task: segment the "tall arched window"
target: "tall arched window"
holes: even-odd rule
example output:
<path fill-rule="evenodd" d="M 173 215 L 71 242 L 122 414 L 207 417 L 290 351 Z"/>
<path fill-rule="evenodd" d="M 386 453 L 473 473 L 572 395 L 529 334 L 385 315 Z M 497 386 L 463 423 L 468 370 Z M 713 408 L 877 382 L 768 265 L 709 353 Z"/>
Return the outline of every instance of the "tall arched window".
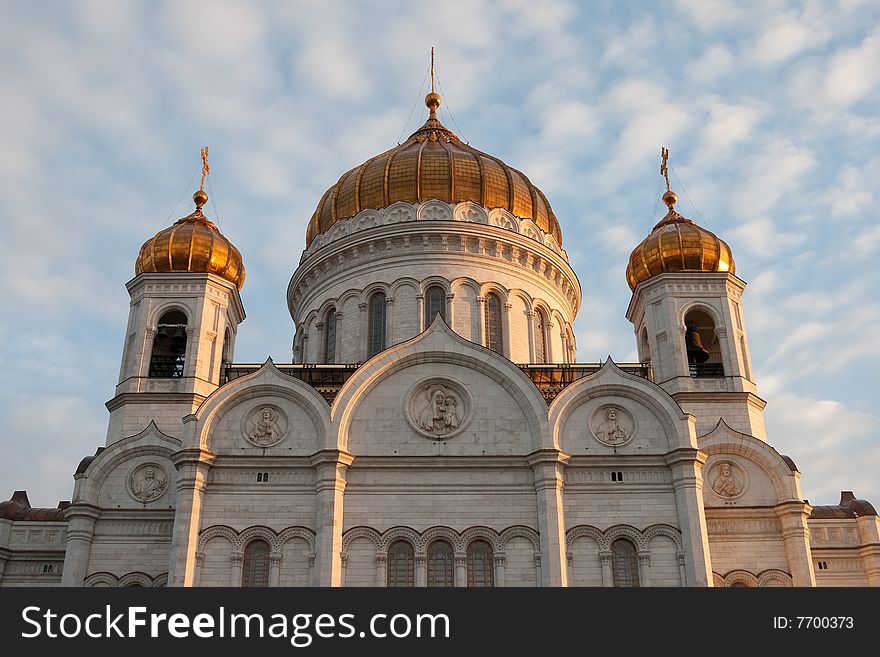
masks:
<path fill-rule="evenodd" d="M 446 312 L 446 295 L 444 290 L 440 286 L 434 285 L 427 288 L 425 292 L 425 329 L 431 324 L 438 313 L 444 321 L 447 321 Z"/>
<path fill-rule="evenodd" d="M 685 344 L 689 370 L 692 377 L 698 378 L 724 377 L 724 368 L 720 344 L 715 332 L 715 324 L 711 316 L 703 310 L 697 308 L 688 312 L 685 318 Z"/>
<path fill-rule="evenodd" d="M 469 587 L 494 587 L 494 562 L 493 551 L 491 545 L 485 541 L 477 540 L 472 542 L 468 545 L 467 552 L 467 583 Z"/>
<path fill-rule="evenodd" d="M 451 544 L 443 540 L 437 540 L 430 544 L 427 551 L 427 585 L 430 587 L 454 587 L 454 552 Z"/>
<path fill-rule="evenodd" d="M 537 309 L 535 315 L 535 363 L 546 363 L 547 357 L 547 341 L 545 315 L 541 309 Z"/>
<path fill-rule="evenodd" d="M 386 298 L 383 292 L 377 292 L 371 296 L 368 309 L 369 318 L 368 321 L 368 357 L 372 357 L 385 349 L 386 339 Z"/>
<path fill-rule="evenodd" d="M 231 362 L 231 355 L 232 347 L 230 337 L 230 332 L 228 328 L 224 331 L 224 337 L 222 351 L 222 362 L 227 363 Z"/>
<path fill-rule="evenodd" d="M 414 587 L 414 553 L 412 545 L 408 542 L 403 540 L 399 540 L 392 543 L 388 548 L 387 569 L 387 583 L 388 587 Z"/>
<path fill-rule="evenodd" d="M 625 539 L 617 539 L 611 543 L 612 563 L 613 585 L 616 587 L 639 587 L 638 561 L 635 546 L 629 541 Z"/>
<path fill-rule="evenodd" d="M 329 364 L 335 363 L 336 347 L 337 320 L 336 313 L 336 309 L 331 307 L 326 313 L 324 325 L 324 340 L 325 362 Z"/>
<path fill-rule="evenodd" d="M 180 311 L 175 310 L 164 313 L 158 323 L 152 347 L 149 372 L 149 377 L 162 378 L 179 378 L 183 376 L 187 337 L 186 329 L 187 321 L 186 315 Z"/>
<path fill-rule="evenodd" d="M 269 560 L 270 546 L 265 540 L 258 539 L 250 542 L 246 547 L 244 553 L 242 572 L 242 587 L 267 587 L 269 575 Z"/>
<path fill-rule="evenodd" d="M 484 321 L 486 341 L 486 347 L 499 353 L 503 353 L 502 340 L 502 322 L 501 301 L 499 296 L 495 293 L 491 293 L 486 296 L 484 311 Z"/>

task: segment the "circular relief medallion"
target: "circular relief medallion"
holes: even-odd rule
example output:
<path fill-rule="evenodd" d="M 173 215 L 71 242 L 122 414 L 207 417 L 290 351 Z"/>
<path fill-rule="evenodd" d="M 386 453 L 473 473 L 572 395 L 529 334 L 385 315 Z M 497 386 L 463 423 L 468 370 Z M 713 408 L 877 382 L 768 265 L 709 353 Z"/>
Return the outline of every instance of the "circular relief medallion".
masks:
<path fill-rule="evenodd" d="M 148 502 L 158 499 L 166 491 L 168 484 L 168 477 L 163 467 L 154 463 L 147 463 L 136 467 L 131 472 L 128 479 L 128 490 L 135 499 L 142 502 Z"/>
<path fill-rule="evenodd" d="M 405 417 L 412 428 L 422 436 L 435 440 L 445 440 L 461 432 L 469 422 L 474 408 L 474 403 L 470 394 L 464 386 L 451 380 L 434 378 L 423 381 L 410 390 L 405 400 Z"/>
<path fill-rule="evenodd" d="M 727 460 L 722 460 L 713 465 L 709 473 L 708 482 L 715 494 L 721 498 L 729 500 L 740 497 L 744 492 L 748 483 L 747 474 L 744 468 L 735 462 Z"/>
<path fill-rule="evenodd" d="M 271 447 L 281 442 L 287 432 L 287 417 L 281 409 L 273 405 L 260 405 L 244 416 L 242 429 L 245 438 L 252 444 L 258 447 Z"/>
<path fill-rule="evenodd" d="M 615 447 L 629 443 L 635 435 L 635 421 L 631 414 L 617 405 L 604 405 L 595 410 L 592 415 L 590 424 L 593 435 L 599 442 L 605 445 Z"/>

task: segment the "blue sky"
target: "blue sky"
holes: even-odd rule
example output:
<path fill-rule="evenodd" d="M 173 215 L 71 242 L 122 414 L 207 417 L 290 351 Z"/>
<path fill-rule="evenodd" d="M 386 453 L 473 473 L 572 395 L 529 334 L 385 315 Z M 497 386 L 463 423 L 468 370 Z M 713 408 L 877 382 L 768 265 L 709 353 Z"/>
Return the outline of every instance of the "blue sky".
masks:
<path fill-rule="evenodd" d="M 212 168 L 208 213 L 242 252 L 248 274 L 242 294 L 248 317 L 240 329 L 236 357 L 238 362 L 289 361 L 293 330 L 284 295 L 304 245 L 305 227 L 322 194 L 345 171 L 409 135 L 426 117 L 423 102 L 430 47 L 436 47 L 443 121 L 472 145 L 523 171 L 546 193 L 562 226 L 564 243 L 583 287 L 584 303 L 576 324 L 579 361 L 635 360 L 635 340 L 624 314 L 631 295 L 624 276 L 628 254 L 659 218 L 659 149 L 668 146 L 680 211 L 728 241 L 747 287 L 743 304 L 759 393 L 765 400 L 769 443 L 798 463 L 804 495 L 814 504 L 836 503 L 842 489 L 880 505 L 880 385 L 880 278 L 877 267 L 880 148 L 880 4 L 855 0 L 803 2 L 699 0 L 641 3 L 513 0 L 430 3 L 238 2 L 0 2 L 0 372 L 0 414 L 3 418 L 0 499 L 26 488 L 34 506 L 70 499 L 76 463 L 105 441 L 107 410 L 117 378 L 129 302 L 126 288 L 140 244 L 190 211 L 201 147 L 209 144 Z"/>

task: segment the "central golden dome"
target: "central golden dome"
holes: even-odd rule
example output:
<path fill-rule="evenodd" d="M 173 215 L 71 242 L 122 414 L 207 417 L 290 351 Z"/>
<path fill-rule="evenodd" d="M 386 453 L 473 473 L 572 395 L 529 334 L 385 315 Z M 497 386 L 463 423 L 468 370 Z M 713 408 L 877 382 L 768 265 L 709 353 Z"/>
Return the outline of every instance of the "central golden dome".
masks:
<path fill-rule="evenodd" d="M 347 172 L 323 195 L 309 223 L 306 238 L 307 245 L 337 222 L 352 217 L 366 208 L 379 209 L 398 201 L 414 203 L 435 199 L 450 203 L 470 201 L 489 209 L 503 208 L 520 218 L 532 220 L 537 226 L 554 237 L 559 245 L 563 242 L 560 227 L 544 194 L 522 173 L 508 166 L 500 160 L 465 144 L 436 118 L 436 109 L 439 105 L 439 95 L 432 93 L 425 100 L 431 111 L 428 121 L 403 143 L 370 159 Z"/>

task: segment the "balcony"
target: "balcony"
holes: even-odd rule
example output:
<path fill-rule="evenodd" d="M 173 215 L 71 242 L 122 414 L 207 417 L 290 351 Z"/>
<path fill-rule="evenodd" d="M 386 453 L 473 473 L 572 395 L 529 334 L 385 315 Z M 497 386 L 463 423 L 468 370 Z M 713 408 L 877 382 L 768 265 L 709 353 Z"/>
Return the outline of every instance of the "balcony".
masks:
<path fill-rule="evenodd" d="M 689 363 L 690 376 L 693 378 L 723 378 L 724 376 L 723 364 L 706 362 L 707 363 Z"/>
<path fill-rule="evenodd" d="M 600 371 L 603 363 L 588 363 L 584 364 L 523 364 L 517 365 L 534 384 L 549 405 L 564 388 L 578 380 Z M 276 368 L 282 373 L 300 380 L 316 389 L 328 403 L 332 404 L 338 392 L 360 365 L 356 364 L 275 364 Z M 259 370 L 262 364 L 230 364 L 225 367 L 222 383 L 226 383 Z M 617 367 L 628 373 L 651 381 L 650 365 L 645 363 L 617 364 Z"/>

